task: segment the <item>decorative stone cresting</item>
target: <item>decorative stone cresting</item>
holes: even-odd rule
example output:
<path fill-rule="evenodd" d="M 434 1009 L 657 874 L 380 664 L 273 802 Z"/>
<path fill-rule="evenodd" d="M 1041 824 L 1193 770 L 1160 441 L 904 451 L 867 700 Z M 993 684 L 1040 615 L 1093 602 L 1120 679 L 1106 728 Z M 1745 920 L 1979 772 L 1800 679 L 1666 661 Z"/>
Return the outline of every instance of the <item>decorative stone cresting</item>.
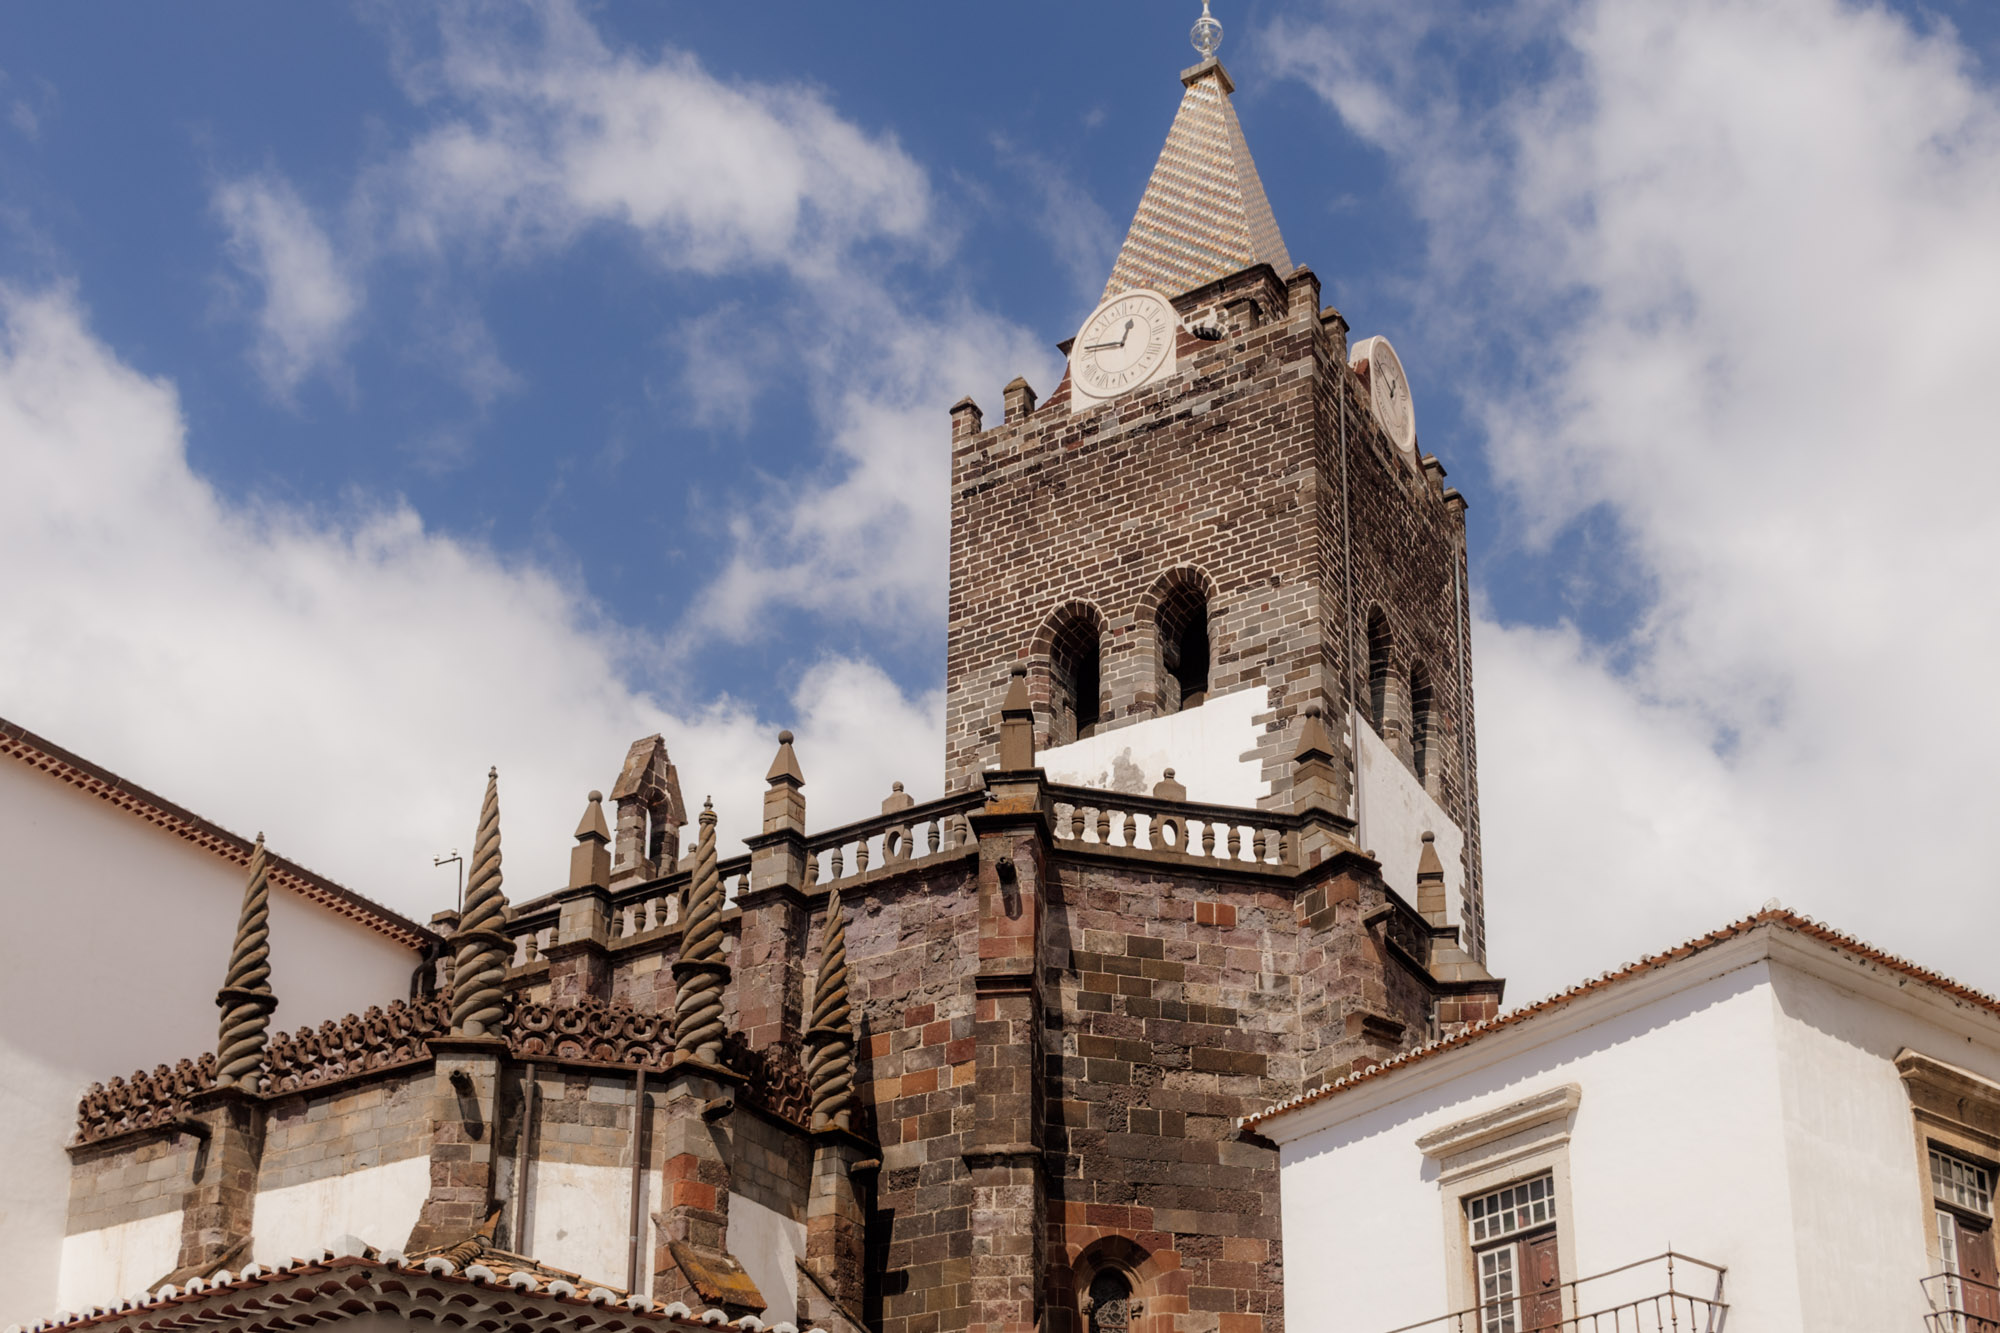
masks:
<path fill-rule="evenodd" d="M 253 849 L 238 926 L 224 984 L 216 999 L 222 1010 L 219 1028 L 216 1080 L 217 1086 L 241 1086 L 250 1091 L 258 1090 L 260 1068 L 264 1061 L 270 1018 L 278 1003 L 270 984 L 269 937 L 269 864 L 261 831 Z"/>
<path fill-rule="evenodd" d="M 851 1131 L 854 1096 L 854 1062 L 851 1011 L 844 925 L 840 897 L 837 890 L 829 895 L 819 966 L 816 975 L 809 1026 L 805 1038 L 812 1097 L 812 1129 L 817 1130 L 833 1127 Z"/>
<path fill-rule="evenodd" d="M 255 1088 L 266 1096 L 282 1096 L 429 1059 L 429 1039 L 449 1033 L 449 1010 L 443 996 L 412 1002 L 398 1002 L 270 1038 Z M 672 1015 L 642 1013 L 622 1002 L 587 999 L 571 1005 L 518 1004 L 501 1028 L 513 1055 L 523 1058 L 664 1069 L 672 1065 L 675 1049 Z M 207 1055 L 92 1086 L 79 1101 L 77 1142 L 90 1143 L 131 1131 L 164 1128 L 189 1111 L 191 1096 L 216 1085 L 216 1056 Z M 724 1047 L 724 1065 L 745 1075 L 744 1102 L 804 1128 L 809 1120 L 812 1100 L 805 1071 L 787 1048 L 755 1052 L 733 1034 Z"/>
<path fill-rule="evenodd" d="M 215 1085 L 216 1060 L 212 1054 L 204 1054 L 195 1060 L 180 1060 L 175 1066 L 159 1065 L 152 1072 L 138 1071 L 128 1079 L 115 1077 L 107 1084 L 92 1084 L 79 1101 L 78 1142 L 91 1143 L 126 1132 L 167 1126 L 188 1112 L 190 1097 Z"/>
<path fill-rule="evenodd" d="M 621 1001 L 608 1002 L 587 998 L 570 1005 L 530 1003 L 518 1005 L 509 1026 L 510 1048 L 526 1058 L 552 1058 L 663 1068 L 670 1064 L 676 1048 L 671 1015 L 641 1013 Z"/>
<path fill-rule="evenodd" d="M 725 1040 L 723 1064 L 746 1079 L 741 1094 L 744 1103 L 803 1128 L 809 1124 L 811 1095 L 807 1074 L 790 1047 L 781 1044 L 754 1050 L 741 1032 L 732 1032 Z"/>
<path fill-rule="evenodd" d="M 719 1066 L 724 1037 L 724 990 L 730 970 L 723 960 L 723 928 L 724 891 L 717 867 L 715 840 L 716 818 L 710 802 L 706 801 L 699 819 L 699 836 L 688 896 L 688 906 L 680 957 L 673 967 L 676 985 L 674 1028 L 677 1055 Z"/>
<path fill-rule="evenodd" d="M 497 790 L 497 769 L 490 769 L 476 838 L 463 916 L 451 939 L 456 953 L 452 992 L 452 1032 L 456 1035 L 479 1036 L 497 1034 L 505 1007 L 504 976 L 513 945 L 503 931 L 508 915 L 508 903 L 502 891 L 502 863 Z"/>
<path fill-rule="evenodd" d="M 275 1093 L 297 1091 L 365 1073 L 420 1061 L 429 1057 L 429 1039 L 449 1031 L 449 1009 L 443 996 L 411 1002 L 395 1001 L 385 1008 L 372 1006 L 360 1015 L 351 1015 L 273 1038 L 269 1046 L 264 1091 Z"/>

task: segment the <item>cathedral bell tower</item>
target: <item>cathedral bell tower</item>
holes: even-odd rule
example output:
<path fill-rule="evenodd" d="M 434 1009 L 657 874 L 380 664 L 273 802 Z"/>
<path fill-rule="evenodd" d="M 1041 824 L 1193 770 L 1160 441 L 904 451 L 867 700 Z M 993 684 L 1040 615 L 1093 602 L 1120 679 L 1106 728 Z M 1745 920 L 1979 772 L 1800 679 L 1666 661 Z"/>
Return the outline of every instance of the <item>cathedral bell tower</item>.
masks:
<path fill-rule="evenodd" d="M 1389 342 L 1378 336 L 1350 345 L 1346 319 L 1321 303 L 1318 277 L 1290 258 L 1233 106 L 1234 83 L 1197 26 L 1201 62 L 1182 73 L 1182 101 L 1097 308 L 1065 344 L 1066 375 L 1044 401 L 1020 378 L 1005 388 L 1003 420 L 990 427 L 970 398 L 952 408 L 952 529 L 947 671 L 947 785 L 960 791 L 997 763 L 1001 704 L 1014 666 L 1026 666 L 1040 764 L 1053 781 L 1151 793 L 1170 767 L 1189 800 L 1280 809 L 1291 805 L 1289 766 L 1310 703 L 1319 705 L 1341 753 L 1337 779 L 1360 845 L 1377 850 L 1388 884 L 1414 899 L 1422 835 L 1431 834 L 1445 869 L 1451 919 L 1476 957 L 1484 953 L 1463 497 L 1443 484 L 1445 469 L 1419 446 L 1409 386 Z"/>

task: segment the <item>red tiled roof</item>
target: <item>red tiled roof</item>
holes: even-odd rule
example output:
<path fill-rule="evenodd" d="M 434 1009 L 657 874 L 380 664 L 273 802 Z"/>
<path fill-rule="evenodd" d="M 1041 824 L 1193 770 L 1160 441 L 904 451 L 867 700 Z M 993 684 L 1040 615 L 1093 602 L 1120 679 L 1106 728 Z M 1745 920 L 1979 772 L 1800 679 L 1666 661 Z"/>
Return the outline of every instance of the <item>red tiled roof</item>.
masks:
<path fill-rule="evenodd" d="M 420 1326 L 476 1328 L 488 1333 L 521 1333 L 558 1327 L 574 1333 L 619 1333 L 642 1329 L 758 1329 L 766 1326 L 748 1317 L 729 1324 L 721 1310 L 695 1312 L 678 1303 L 664 1305 L 642 1296 L 627 1297 L 611 1289 L 545 1276 L 546 1270 L 509 1265 L 504 1256 L 487 1255 L 460 1271 L 445 1259 L 408 1260 L 397 1254 L 336 1255 L 329 1250 L 316 1259 L 295 1260 L 268 1270 L 256 1265 L 178 1287 L 170 1285 L 114 1305 L 56 1317 L 30 1326 L 27 1333 L 89 1328 L 104 1333 L 127 1330 L 137 1333 L 279 1333 L 320 1328 L 351 1315 L 388 1313 Z"/>
<path fill-rule="evenodd" d="M 1411 1050 L 1243 1118 L 1238 1128 L 1246 1131 L 1305 1106 L 1325 1100 L 1408 1067 L 1461 1048 L 1491 1034 L 1566 1007 L 1587 996 L 1673 964 L 1765 927 L 1789 930 L 1898 973 L 2000 1017 L 2000 1000 L 1784 908 L 1767 908 L 1660 954 L 1648 955 L 1624 967 L 1590 979 L 1537 1002 L 1472 1025 L 1456 1033 Z"/>
<path fill-rule="evenodd" d="M 10 757 L 84 791 L 121 810 L 189 842 L 231 864 L 248 868 L 254 843 L 0 717 L 0 756 Z M 287 858 L 270 855 L 272 882 L 333 912 L 358 922 L 418 952 L 437 940 L 433 932 Z"/>

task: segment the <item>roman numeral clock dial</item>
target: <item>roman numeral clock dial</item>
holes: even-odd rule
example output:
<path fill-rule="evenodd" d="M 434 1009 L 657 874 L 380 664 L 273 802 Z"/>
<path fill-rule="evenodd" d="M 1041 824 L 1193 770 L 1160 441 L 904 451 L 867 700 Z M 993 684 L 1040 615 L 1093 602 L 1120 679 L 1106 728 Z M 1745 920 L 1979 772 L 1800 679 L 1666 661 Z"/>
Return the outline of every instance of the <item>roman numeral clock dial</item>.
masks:
<path fill-rule="evenodd" d="M 1126 291 L 1105 301 L 1085 321 L 1071 347 L 1071 410 L 1083 411 L 1141 387 L 1173 367 L 1179 320 L 1168 298 L 1155 290 Z"/>

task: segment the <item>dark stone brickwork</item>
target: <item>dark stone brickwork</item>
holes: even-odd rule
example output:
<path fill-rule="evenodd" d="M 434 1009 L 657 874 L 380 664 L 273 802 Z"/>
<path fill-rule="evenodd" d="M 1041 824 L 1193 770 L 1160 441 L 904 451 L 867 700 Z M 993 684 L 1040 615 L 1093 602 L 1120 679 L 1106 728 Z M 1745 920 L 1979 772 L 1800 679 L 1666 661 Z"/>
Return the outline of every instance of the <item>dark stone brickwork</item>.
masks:
<path fill-rule="evenodd" d="M 1321 701 L 1346 754 L 1348 704 L 1367 701 L 1367 613 L 1379 606 L 1392 630 L 1389 742 L 1411 763 L 1409 679 L 1419 663 L 1429 673 L 1436 708 L 1428 789 L 1467 833 L 1468 948 L 1483 953 L 1469 660 L 1460 629 L 1470 606 L 1463 571 L 1463 505 L 1441 487 L 1442 470 L 1405 458 L 1375 425 L 1364 382 L 1346 364 L 1345 324 L 1318 308 L 1318 281 L 1305 269 L 1282 283 L 1268 268 L 1253 268 L 1179 298 L 1175 304 L 1224 330 L 1213 343 L 1182 335 L 1178 373 L 1101 409 L 1072 415 L 1066 380 L 1039 408 L 982 431 L 977 413 L 963 408 L 953 417 L 952 545 L 947 657 L 946 765 L 949 787 L 960 790 L 997 756 L 999 706 L 1011 665 L 1027 664 L 1039 746 L 1050 745 L 1050 629 L 1065 608 L 1090 607 L 1102 618 L 1103 729 L 1153 718 L 1161 706 L 1157 607 L 1164 590 L 1190 569 L 1210 588 L 1211 696 L 1251 687 L 1265 692 L 1260 755 L 1274 806 L 1287 804 L 1286 761 L 1306 702 Z M 1351 782 L 1351 754 L 1339 770 Z"/>

